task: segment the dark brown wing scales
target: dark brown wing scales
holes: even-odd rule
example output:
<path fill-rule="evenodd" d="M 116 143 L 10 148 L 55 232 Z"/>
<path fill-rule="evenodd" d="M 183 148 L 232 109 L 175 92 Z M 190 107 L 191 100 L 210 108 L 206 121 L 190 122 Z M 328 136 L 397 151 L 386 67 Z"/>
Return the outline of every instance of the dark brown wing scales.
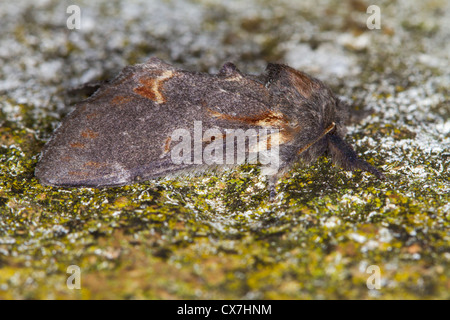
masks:
<path fill-rule="evenodd" d="M 170 111 L 159 108 L 164 102 L 163 83 L 175 74 L 175 69 L 159 60 L 151 59 L 145 64 L 126 68 L 115 80 L 101 88 L 90 98 L 79 105 L 75 109 L 64 121 L 44 148 L 39 162 L 36 169 L 36 175 L 43 184 L 65 186 L 89 186 L 93 187 L 122 185 L 134 182 L 139 167 L 151 163 L 158 165 L 162 151 L 150 145 L 156 141 L 163 141 L 168 138 L 155 129 L 161 118 L 170 118 Z M 147 83 L 141 79 L 154 79 L 150 86 L 144 87 Z"/>
<path fill-rule="evenodd" d="M 345 131 L 343 112 L 337 108 L 341 103 L 322 82 L 303 73 L 283 65 L 269 64 L 266 74 L 255 76 L 243 74 L 232 63 L 226 63 L 216 75 L 179 70 L 155 57 L 142 64 L 126 68 L 111 82 L 104 85 L 91 97 L 78 105 L 57 130 L 42 151 L 41 158 L 36 168 L 36 175 L 43 184 L 58 186 L 79 186 L 98 187 L 123 185 L 164 175 L 202 167 L 202 163 L 195 162 L 176 164 L 171 159 L 171 151 L 179 141 L 174 141 L 172 134 L 178 129 L 187 129 L 188 135 L 194 137 L 194 122 L 202 122 L 202 135 L 211 127 L 222 131 L 217 137 L 220 141 L 226 139 L 226 129 L 277 129 L 268 136 L 268 145 L 279 144 L 280 171 L 286 170 L 291 164 L 300 159 L 308 162 L 327 152 L 331 155 L 333 161 L 346 169 L 361 169 L 382 177 L 381 173 L 366 162 L 357 158 L 356 153 L 342 138 Z M 213 145 L 215 138 L 201 136 L 201 146 Z M 249 145 L 247 149 L 259 151 L 259 146 Z"/>

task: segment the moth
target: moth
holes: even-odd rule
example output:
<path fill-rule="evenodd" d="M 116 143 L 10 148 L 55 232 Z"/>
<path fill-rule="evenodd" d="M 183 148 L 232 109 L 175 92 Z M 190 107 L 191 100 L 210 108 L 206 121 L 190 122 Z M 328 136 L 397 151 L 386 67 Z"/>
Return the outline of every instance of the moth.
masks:
<path fill-rule="evenodd" d="M 348 115 L 346 104 L 335 96 L 326 85 L 317 79 L 283 64 L 268 64 L 265 72 L 259 75 L 244 74 L 231 63 L 225 63 L 217 74 L 210 74 L 181 70 L 156 58 L 151 58 L 145 63 L 127 67 L 112 81 L 103 85 L 88 99 L 79 103 L 56 130 L 43 149 L 35 171 L 36 176 L 43 185 L 67 187 L 107 187 L 120 186 L 164 176 L 205 170 L 211 167 L 236 165 L 249 160 L 251 155 L 260 150 L 264 142 L 268 151 L 272 145 L 276 151 L 276 166 L 270 167 L 269 182 L 272 189 L 280 176 L 285 173 L 298 161 L 308 164 L 325 154 L 331 157 L 333 163 L 347 170 L 360 170 L 369 172 L 381 179 L 384 175 L 367 162 L 359 158 L 351 145 L 344 140 L 346 129 L 344 123 Z M 236 133 L 244 133 L 245 144 L 231 144 L 238 138 Z M 235 157 L 240 150 L 242 155 L 238 162 Z M 203 152 L 213 145 L 205 156 Z"/>

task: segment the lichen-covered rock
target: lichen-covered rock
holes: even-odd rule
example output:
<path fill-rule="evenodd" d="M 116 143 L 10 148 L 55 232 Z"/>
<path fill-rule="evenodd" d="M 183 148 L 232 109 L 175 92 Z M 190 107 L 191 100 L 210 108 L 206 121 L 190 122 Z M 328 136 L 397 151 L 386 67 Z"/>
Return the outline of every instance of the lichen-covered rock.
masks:
<path fill-rule="evenodd" d="M 381 14 L 381 29 L 367 29 L 367 2 L 314 1 L 225 1 L 117 1 L 78 2 L 81 12 L 81 29 L 67 29 L 69 1 L 16 1 L 0 6 L 0 230 L 0 298 L 243 298 L 247 299 L 322 298 L 449 298 L 450 274 L 449 218 L 450 206 L 450 129 L 449 2 L 442 0 L 426 3 L 419 1 L 377 1 Z M 234 61 L 245 73 L 259 73 L 269 61 L 283 62 L 307 72 L 331 85 L 340 96 L 352 105 L 352 123 L 346 139 L 356 146 L 357 153 L 387 173 L 383 183 L 364 173 L 338 171 L 325 157 L 310 167 L 296 166 L 279 184 L 275 201 L 269 203 L 267 183 L 257 167 L 248 165 L 220 173 L 210 173 L 187 179 L 164 179 L 113 189 L 62 189 L 40 186 L 33 172 L 42 147 L 61 120 L 72 108 L 71 103 L 84 98 L 67 93 L 84 82 L 109 79 L 125 66 L 145 61 L 155 55 L 185 69 L 216 72 L 225 61 Z M 81 290 L 69 290 L 67 268 L 74 264 L 81 268 Z M 380 288 L 369 289 L 372 284 L 371 270 L 380 270 Z"/>

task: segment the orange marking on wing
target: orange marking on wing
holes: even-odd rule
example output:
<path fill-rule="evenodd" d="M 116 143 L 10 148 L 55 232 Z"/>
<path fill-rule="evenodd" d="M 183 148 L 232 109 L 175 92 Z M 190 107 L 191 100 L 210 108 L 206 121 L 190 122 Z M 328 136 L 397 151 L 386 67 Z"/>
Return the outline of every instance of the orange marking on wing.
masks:
<path fill-rule="evenodd" d="M 166 153 L 169 152 L 170 148 L 170 144 L 172 139 L 170 138 L 172 137 L 168 137 L 165 142 L 164 148 L 164 152 Z"/>
<path fill-rule="evenodd" d="M 82 137 L 86 138 L 95 139 L 99 134 L 90 129 L 87 129 L 85 130 L 81 133 Z"/>
<path fill-rule="evenodd" d="M 244 117 L 238 117 L 220 113 L 216 111 L 208 109 L 212 116 L 220 119 L 232 121 L 242 122 L 250 125 L 263 127 L 266 128 L 275 128 L 279 129 L 279 134 L 270 134 L 275 138 L 279 145 L 286 143 L 290 141 L 294 138 L 295 134 L 299 132 L 300 128 L 299 126 L 290 124 L 288 120 L 285 115 L 280 112 L 276 112 L 269 110 L 260 114 L 254 116 Z"/>
<path fill-rule="evenodd" d="M 91 119 L 97 117 L 99 114 L 95 112 L 89 114 L 88 115 L 87 113 L 86 118 L 90 120 Z"/>
<path fill-rule="evenodd" d="M 273 144 L 277 145 L 281 145 L 288 142 L 292 140 L 292 135 L 287 133 L 283 131 L 279 131 L 279 132 L 269 134 L 267 137 L 267 149 L 271 149 L 272 145 Z"/>
<path fill-rule="evenodd" d="M 272 149 L 272 146 L 275 145 L 279 146 L 291 141 L 293 137 L 294 136 L 290 133 L 285 131 L 280 131 L 268 134 L 267 133 L 266 141 L 266 145 L 263 144 L 261 140 L 260 141 L 261 137 L 262 136 L 258 135 L 258 143 L 255 145 L 250 146 L 250 152 L 259 152 Z"/>
<path fill-rule="evenodd" d="M 155 101 L 157 101 L 157 97 L 155 91 L 155 87 L 157 91 L 157 87 L 156 80 L 151 78 L 149 79 L 141 78 L 139 82 L 143 85 L 133 89 L 136 93 L 149 99 Z"/>
<path fill-rule="evenodd" d="M 76 143 L 72 143 L 71 142 L 70 147 L 75 148 L 84 148 L 85 146 L 84 144 L 79 142 L 74 142 Z"/>
<path fill-rule="evenodd" d="M 99 168 L 105 166 L 105 164 L 103 163 L 101 163 L 93 161 L 87 161 L 84 165 L 84 167 L 97 168 Z"/>
<path fill-rule="evenodd" d="M 115 96 L 112 100 L 111 98 L 111 103 L 114 105 L 120 105 L 124 104 L 133 100 L 135 98 L 131 97 L 122 96 L 118 95 L 120 96 Z"/>
<path fill-rule="evenodd" d="M 163 146 L 163 151 L 160 157 L 161 158 L 163 158 L 170 150 L 170 145 L 172 140 L 170 136 L 165 140 L 165 142 Z"/>
<path fill-rule="evenodd" d="M 160 76 L 155 77 L 151 77 L 145 76 L 139 79 L 139 83 L 142 85 L 133 89 L 134 92 L 144 97 L 161 104 L 166 102 L 166 98 L 162 93 L 162 87 L 165 81 L 170 80 L 174 75 L 174 71 L 169 70 L 162 72 Z"/>
<path fill-rule="evenodd" d="M 284 115 L 281 113 L 270 111 L 263 112 L 263 113 L 252 116 L 239 117 L 221 113 L 217 112 L 213 110 L 209 110 L 213 117 L 231 121 L 234 121 L 246 123 L 250 125 L 265 127 L 281 127 L 287 122 Z"/>

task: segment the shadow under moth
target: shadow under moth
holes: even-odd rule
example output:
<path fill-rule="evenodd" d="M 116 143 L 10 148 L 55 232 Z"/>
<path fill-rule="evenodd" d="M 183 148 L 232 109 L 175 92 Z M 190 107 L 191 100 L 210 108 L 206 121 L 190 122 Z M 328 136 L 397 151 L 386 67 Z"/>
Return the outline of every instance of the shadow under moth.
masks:
<path fill-rule="evenodd" d="M 249 160 L 262 162 L 264 151 L 275 149 L 267 170 L 272 195 L 276 181 L 296 162 L 310 163 L 323 154 L 329 155 L 333 163 L 348 171 L 358 169 L 369 172 L 380 178 L 385 177 L 377 169 L 358 157 L 351 145 L 344 141 L 347 106 L 333 94 L 320 80 L 282 64 L 268 64 L 266 72 L 260 75 L 249 75 L 242 73 L 231 63 L 226 63 L 216 75 L 181 70 L 156 58 L 151 58 L 145 63 L 127 67 L 112 81 L 103 85 L 88 99 L 80 103 L 64 120 L 44 147 L 35 174 L 43 185 L 70 187 L 108 187 L 124 185 L 168 175 L 198 172 L 214 167 L 238 165 Z"/>

